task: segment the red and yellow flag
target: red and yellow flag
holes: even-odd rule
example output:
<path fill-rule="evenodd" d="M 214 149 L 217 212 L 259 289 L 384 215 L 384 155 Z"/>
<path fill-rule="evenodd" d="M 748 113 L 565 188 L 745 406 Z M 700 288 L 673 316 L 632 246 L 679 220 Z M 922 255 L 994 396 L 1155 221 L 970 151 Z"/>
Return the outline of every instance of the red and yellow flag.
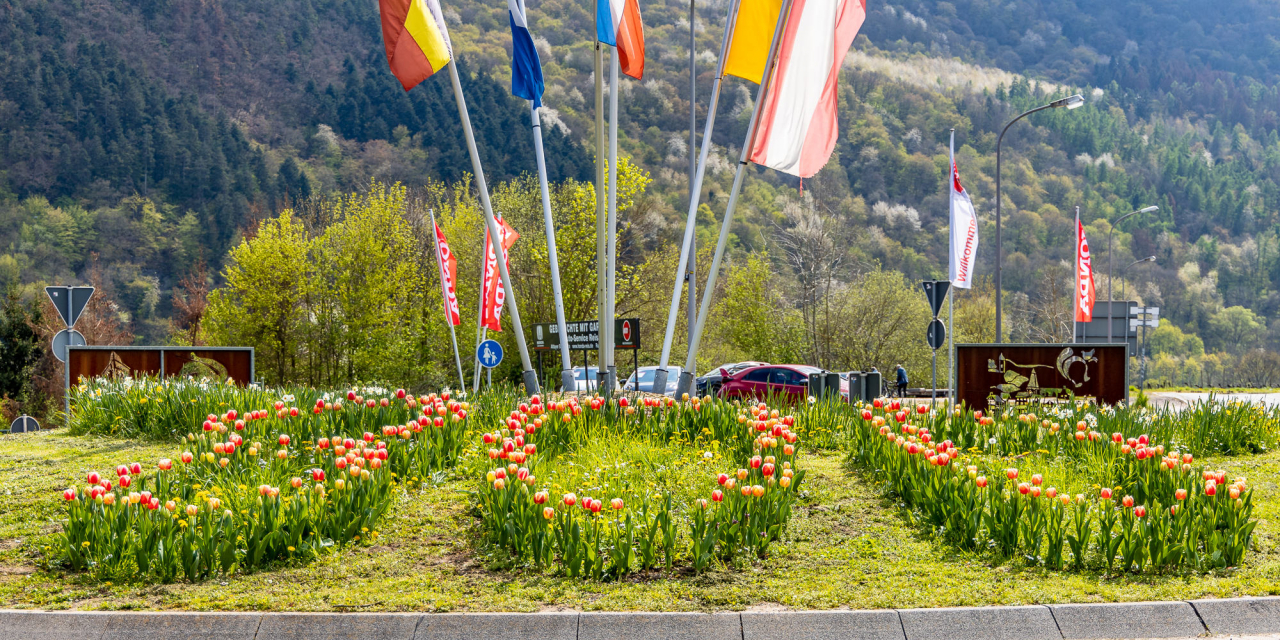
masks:
<path fill-rule="evenodd" d="M 384 46 L 391 71 L 407 91 L 444 67 L 451 59 L 451 48 L 446 27 L 441 12 L 438 0 L 379 0 Z"/>

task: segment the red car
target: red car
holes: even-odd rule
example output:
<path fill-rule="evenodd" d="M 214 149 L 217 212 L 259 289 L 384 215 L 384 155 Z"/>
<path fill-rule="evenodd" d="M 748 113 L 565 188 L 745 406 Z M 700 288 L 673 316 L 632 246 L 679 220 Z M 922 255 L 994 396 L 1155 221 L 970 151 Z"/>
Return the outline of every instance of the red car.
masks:
<path fill-rule="evenodd" d="M 731 374 L 721 368 L 722 382 L 719 397 L 726 399 L 739 398 L 751 398 L 756 399 L 779 398 L 786 402 L 795 403 L 806 401 L 808 397 L 808 378 L 811 373 L 826 373 L 823 369 L 805 365 L 763 365 L 750 368 Z M 847 399 L 848 389 L 848 381 L 841 379 L 841 392 Z"/>

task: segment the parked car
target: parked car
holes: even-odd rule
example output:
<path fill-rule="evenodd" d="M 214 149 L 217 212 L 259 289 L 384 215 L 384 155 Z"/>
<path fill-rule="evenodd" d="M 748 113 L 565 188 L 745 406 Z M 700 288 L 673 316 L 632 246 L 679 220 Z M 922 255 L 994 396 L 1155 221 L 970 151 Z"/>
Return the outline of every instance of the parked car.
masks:
<path fill-rule="evenodd" d="M 596 391 L 599 387 L 599 372 L 598 367 L 592 366 L 590 367 L 574 367 L 574 387 L 571 389 L 565 389 L 566 392 L 583 392 Z M 615 383 L 615 390 L 619 389 Z"/>
<path fill-rule="evenodd" d="M 655 375 L 658 366 L 646 366 L 641 368 L 623 383 L 623 390 L 656 393 L 661 393 L 668 396 L 674 397 L 682 371 L 682 367 L 668 366 L 668 377 L 664 389 L 660 391 L 653 388 Z M 637 387 L 637 375 L 640 380 Z"/>
<path fill-rule="evenodd" d="M 750 398 L 755 399 L 778 398 L 785 402 L 796 403 L 806 401 L 808 397 L 808 378 L 811 373 L 827 373 L 822 369 L 806 365 L 762 365 L 748 368 L 732 374 L 722 369 L 722 382 L 719 397 L 726 399 L 739 398 Z M 848 398 L 848 381 L 841 378 L 841 395 Z"/>
<path fill-rule="evenodd" d="M 695 379 L 695 387 L 699 396 L 711 395 L 718 396 L 722 381 L 721 371 L 726 371 L 731 375 L 749 368 L 768 364 L 767 362 L 755 361 L 745 361 L 747 362 L 728 363 L 712 369 L 703 375 Z"/>

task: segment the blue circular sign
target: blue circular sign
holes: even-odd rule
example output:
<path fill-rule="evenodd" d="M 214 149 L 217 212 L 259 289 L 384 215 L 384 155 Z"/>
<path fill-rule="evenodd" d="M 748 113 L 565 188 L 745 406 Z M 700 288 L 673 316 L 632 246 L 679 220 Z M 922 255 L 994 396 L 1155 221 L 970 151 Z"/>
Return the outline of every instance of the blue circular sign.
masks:
<path fill-rule="evenodd" d="M 493 368 L 499 365 L 503 358 L 503 350 L 501 346 L 497 341 L 491 339 L 481 342 L 476 351 L 476 356 L 479 362 L 486 368 Z"/>

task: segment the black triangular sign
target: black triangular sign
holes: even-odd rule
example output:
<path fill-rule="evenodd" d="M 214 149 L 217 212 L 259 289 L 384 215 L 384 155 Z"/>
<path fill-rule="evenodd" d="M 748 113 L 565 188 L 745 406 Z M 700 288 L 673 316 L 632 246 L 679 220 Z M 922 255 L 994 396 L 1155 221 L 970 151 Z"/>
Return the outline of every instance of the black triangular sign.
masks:
<path fill-rule="evenodd" d="M 65 325 L 70 326 L 72 322 L 70 312 L 71 304 L 70 288 L 63 286 L 49 286 L 45 288 L 47 294 Z"/>
<path fill-rule="evenodd" d="M 83 312 L 88 302 L 95 291 L 95 287 L 72 287 L 70 290 L 70 317 L 69 326 L 73 326 Z"/>
<path fill-rule="evenodd" d="M 922 282 L 923 289 L 931 307 L 933 317 L 937 318 L 951 284 L 948 280 L 939 280 L 937 281 L 926 281 Z"/>

